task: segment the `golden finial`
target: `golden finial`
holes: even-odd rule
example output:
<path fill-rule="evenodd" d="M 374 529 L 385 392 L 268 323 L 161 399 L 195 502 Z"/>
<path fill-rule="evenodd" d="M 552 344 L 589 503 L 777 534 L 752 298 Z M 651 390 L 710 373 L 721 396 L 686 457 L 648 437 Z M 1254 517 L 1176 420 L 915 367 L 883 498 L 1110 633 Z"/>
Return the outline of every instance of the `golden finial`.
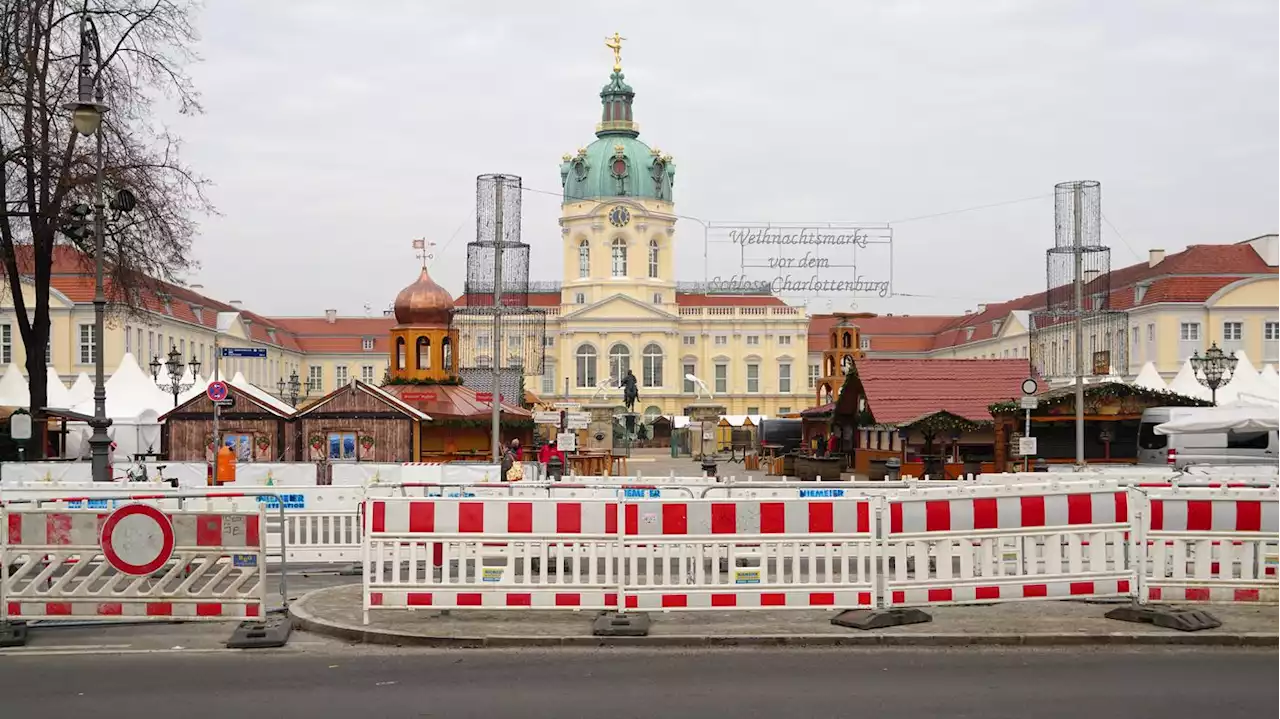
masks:
<path fill-rule="evenodd" d="M 577 155 L 580 156 L 585 156 L 586 154 L 586 149 L 581 147 L 577 150 Z"/>
<path fill-rule="evenodd" d="M 615 144 L 614 148 L 615 154 L 620 155 L 625 154 L 625 146 L 621 144 Z"/>
<path fill-rule="evenodd" d="M 626 39 L 619 35 L 616 31 L 613 37 L 606 37 L 606 47 L 610 48 L 613 52 L 615 61 L 614 66 L 614 71 L 619 73 L 622 69 L 621 62 L 621 54 L 622 42 Z"/>
<path fill-rule="evenodd" d="M 563 162 L 567 162 L 571 161 L 572 157 L 573 156 L 568 153 L 566 153 L 562 155 L 562 160 Z"/>
<path fill-rule="evenodd" d="M 664 163 L 670 164 L 671 163 L 673 159 L 672 155 L 668 154 L 667 154 L 662 157 Z"/>

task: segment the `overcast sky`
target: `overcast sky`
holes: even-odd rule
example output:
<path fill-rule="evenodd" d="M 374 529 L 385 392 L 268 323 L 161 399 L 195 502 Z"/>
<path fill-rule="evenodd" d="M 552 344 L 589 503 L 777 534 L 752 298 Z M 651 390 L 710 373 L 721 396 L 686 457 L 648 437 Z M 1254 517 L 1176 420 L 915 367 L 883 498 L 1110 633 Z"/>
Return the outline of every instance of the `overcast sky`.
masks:
<path fill-rule="evenodd" d="M 423 236 L 438 243 L 432 274 L 455 294 L 463 287 L 466 243 L 474 238 L 474 177 L 491 171 L 521 175 L 526 188 L 522 237 L 532 246 L 534 278 L 560 280 L 559 157 L 591 142 L 613 58 L 602 42 L 616 30 L 625 37 L 623 62 L 643 140 L 675 156 L 677 213 L 709 222 L 893 222 L 893 299 L 858 301 L 858 309 L 886 313 L 950 313 L 1044 289 L 1044 250 L 1053 243 L 1053 184 L 1082 178 L 1101 181 L 1104 234 L 1115 267 L 1146 259 L 1147 249 L 1238 241 L 1277 230 L 1278 22 L 1276 0 L 1098 0 L 1094 2 L 1023 0 L 788 2 L 422 2 L 383 0 L 211 0 L 199 16 L 202 62 L 192 68 L 207 113 L 175 121 L 190 161 L 216 184 L 210 194 L 221 215 L 206 219 L 195 245 L 204 292 L 268 315 L 318 315 L 330 307 L 345 315 L 378 314 L 416 274 L 411 239 Z M 678 279 L 703 280 L 706 271 L 702 227 L 684 220 L 677 227 Z M 863 267 L 869 281 L 888 273 L 887 262 Z M 912 218 L 998 203 L 1010 204 L 925 219 Z"/>

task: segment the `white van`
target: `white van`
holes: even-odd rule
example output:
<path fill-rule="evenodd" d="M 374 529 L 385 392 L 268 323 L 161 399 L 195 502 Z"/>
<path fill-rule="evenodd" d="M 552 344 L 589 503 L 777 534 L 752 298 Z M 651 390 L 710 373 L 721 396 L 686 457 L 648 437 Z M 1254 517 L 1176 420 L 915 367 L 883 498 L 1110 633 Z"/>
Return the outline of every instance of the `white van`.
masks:
<path fill-rule="evenodd" d="M 1164 435 L 1154 432 L 1157 425 L 1197 412 L 1203 408 L 1189 407 L 1159 407 L 1146 409 L 1142 416 L 1138 434 L 1137 465 L 1162 465 L 1179 469 L 1196 464 L 1231 465 L 1277 465 L 1277 431 L 1259 431 L 1204 433 L 1191 433 Z"/>

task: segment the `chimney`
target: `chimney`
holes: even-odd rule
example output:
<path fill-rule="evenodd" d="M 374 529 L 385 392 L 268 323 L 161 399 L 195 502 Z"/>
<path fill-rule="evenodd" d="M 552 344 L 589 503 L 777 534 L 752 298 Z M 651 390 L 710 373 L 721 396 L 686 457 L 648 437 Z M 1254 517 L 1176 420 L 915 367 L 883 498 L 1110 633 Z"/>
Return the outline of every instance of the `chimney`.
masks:
<path fill-rule="evenodd" d="M 231 300 L 228 304 L 237 310 L 241 309 L 242 305 L 242 301 L 238 300 Z"/>
<path fill-rule="evenodd" d="M 1155 267 L 1163 261 L 1165 257 L 1165 250 L 1161 249 L 1151 249 L 1149 252 L 1149 267 Z"/>
<path fill-rule="evenodd" d="M 328 324 L 332 324 L 336 323 L 337 315 L 337 309 L 325 309 L 325 318 Z"/>
<path fill-rule="evenodd" d="M 984 313 L 987 309 L 987 304 L 979 304 L 975 313 L 980 314 Z"/>
<path fill-rule="evenodd" d="M 395 312 L 391 309 L 387 309 L 383 311 L 383 317 L 393 317 Z"/>

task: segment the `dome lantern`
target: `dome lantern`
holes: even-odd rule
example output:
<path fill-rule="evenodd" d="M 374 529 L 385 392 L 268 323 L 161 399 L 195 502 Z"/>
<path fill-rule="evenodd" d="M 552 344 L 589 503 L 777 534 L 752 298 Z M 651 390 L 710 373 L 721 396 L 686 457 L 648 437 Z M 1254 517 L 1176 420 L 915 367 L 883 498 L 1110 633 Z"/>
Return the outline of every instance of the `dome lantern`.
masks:
<path fill-rule="evenodd" d="M 428 271 L 424 266 L 418 279 L 399 293 L 394 301 L 394 314 L 398 324 L 422 327 L 448 327 L 454 302 L 451 294 L 430 277 Z"/>

